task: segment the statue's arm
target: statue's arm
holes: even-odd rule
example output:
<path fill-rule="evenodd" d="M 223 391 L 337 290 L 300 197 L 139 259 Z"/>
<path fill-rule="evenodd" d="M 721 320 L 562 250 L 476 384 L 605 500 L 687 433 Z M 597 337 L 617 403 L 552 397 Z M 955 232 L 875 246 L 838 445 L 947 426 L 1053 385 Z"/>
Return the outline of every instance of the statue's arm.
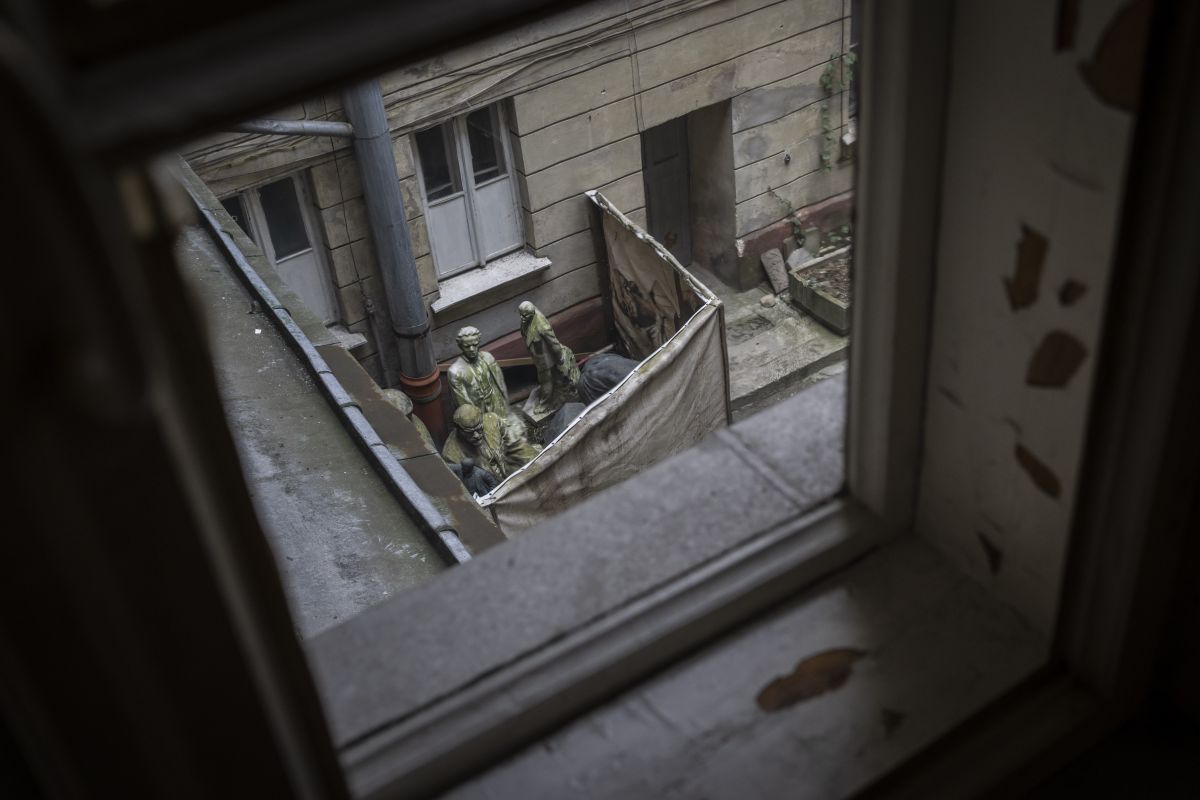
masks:
<path fill-rule="evenodd" d="M 509 397 L 503 373 L 501 368 L 492 355 L 488 352 L 488 365 L 501 392 L 505 404 L 507 405 L 509 401 Z"/>
<path fill-rule="evenodd" d="M 465 382 L 460 374 L 451 369 L 448 373 L 448 379 L 454 408 L 472 403 L 466 391 Z"/>

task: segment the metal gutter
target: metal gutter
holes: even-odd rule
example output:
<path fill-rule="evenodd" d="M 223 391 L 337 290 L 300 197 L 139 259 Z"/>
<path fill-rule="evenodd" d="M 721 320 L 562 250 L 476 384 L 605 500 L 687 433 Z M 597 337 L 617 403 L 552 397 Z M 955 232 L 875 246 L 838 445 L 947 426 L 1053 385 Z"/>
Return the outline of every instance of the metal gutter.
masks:
<path fill-rule="evenodd" d="M 449 564 L 461 564 L 471 559 L 470 553 L 461 541 L 455 528 L 418 485 L 391 452 L 365 417 L 358 402 L 348 393 L 302 329 L 245 257 L 212 210 L 208 208 L 189 181 L 180 180 L 198 210 L 203 223 L 281 333 L 306 364 L 349 432 L 390 490 L 413 520 L 422 533 Z M 183 162 L 184 175 L 192 170 Z"/>
<path fill-rule="evenodd" d="M 281 135 L 332 136 L 351 139 L 354 135 L 354 130 L 351 124 L 345 122 L 313 120 L 282 120 L 258 119 L 239 123 L 231 127 L 231 131 L 260 134 Z"/>

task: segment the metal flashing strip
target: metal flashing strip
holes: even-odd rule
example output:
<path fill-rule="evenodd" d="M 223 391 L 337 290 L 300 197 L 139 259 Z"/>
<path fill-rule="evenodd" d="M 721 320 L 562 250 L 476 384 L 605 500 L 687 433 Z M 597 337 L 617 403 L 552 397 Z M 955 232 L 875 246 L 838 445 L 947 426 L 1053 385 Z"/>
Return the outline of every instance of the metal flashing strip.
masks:
<path fill-rule="evenodd" d="M 375 468 L 376 472 L 425 536 L 448 564 L 460 564 L 470 560 L 471 554 L 461 541 L 456 530 L 383 443 L 378 434 L 363 414 L 359 405 L 341 383 L 308 337 L 246 258 L 217 216 L 188 178 L 189 173 L 199 180 L 183 162 L 180 182 L 191 197 L 206 228 L 247 286 L 269 313 L 275 325 L 310 371 L 321 390 L 353 439 Z"/>

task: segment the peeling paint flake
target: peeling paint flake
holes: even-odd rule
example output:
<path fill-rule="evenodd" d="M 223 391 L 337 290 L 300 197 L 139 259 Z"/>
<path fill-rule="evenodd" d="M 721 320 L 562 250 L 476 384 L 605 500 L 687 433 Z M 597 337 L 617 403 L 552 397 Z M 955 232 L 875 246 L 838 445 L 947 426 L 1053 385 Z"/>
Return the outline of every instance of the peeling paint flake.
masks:
<path fill-rule="evenodd" d="M 1150 0 L 1135 0 L 1124 6 L 1116 13 L 1104 32 L 1090 60 L 1080 64 L 1080 70 L 1087 85 L 1101 102 L 1128 112 L 1135 112 L 1140 91 L 1144 51 L 1148 36 L 1151 6 Z"/>
<path fill-rule="evenodd" d="M 791 674 L 774 679 L 762 689 L 756 698 L 757 705 L 763 710 L 770 712 L 777 711 L 836 689 L 843 685 L 851 675 L 853 663 L 866 655 L 865 651 L 852 648 L 836 648 L 827 650 L 802 660 Z"/>
<path fill-rule="evenodd" d="M 1044 235 L 1022 224 L 1022 236 L 1017 246 L 1017 255 L 1015 273 L 1012 278 L 1005 278 L 1004 282 L 1010 306 L 1014 311 L 1031 306 L 1037 300 L 1041 276 L 1049 241 Z"/>
<path fill-rule="evenodd" d="M 1071 279 L 1067 279 L 1061 286 L 1058 293 L 1059 304 L 1067 308 L 1083 297 L 1087 290 L 1086 285 L 1078 281 Z"/>
<path fill-rule="evenodd" d="M 1019 464 L 1027 473 L 1033 482 L 1039 489 L 1052 498 L 1058 498 L 1061 494 L 1061 484 L 1056 474 L 1044 463 L 1023 446 L 1017 443 L 1015 450 L 1015 455 Z"/>
<path fill-rule="evenodd" d="M 1030 360 L 1026 378 L 1028 385 L 1043 388 L 1061 388 L 1066 386 L 1086 358 L 1087 350 L 1076 337 L 1063 331 L 1052 331 L 1045 336 Z"/>

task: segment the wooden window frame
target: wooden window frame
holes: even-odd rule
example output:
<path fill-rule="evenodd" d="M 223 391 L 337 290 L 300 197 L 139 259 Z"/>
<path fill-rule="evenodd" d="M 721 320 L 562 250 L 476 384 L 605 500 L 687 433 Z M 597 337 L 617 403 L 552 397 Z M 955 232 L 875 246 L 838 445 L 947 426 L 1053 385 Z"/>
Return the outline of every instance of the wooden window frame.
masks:
<path fill-rule="evenodd" d="M 1037 676 L 880 786 L 889 797 L 958 794 L 1034 779 L 1129 714 L 1145 695 L 1154 654 L 1148 646 L 1164 618 L 1163 597 L 1182 535 L 1197 513 L 1172 472 L 1186 475 L 1200 450 L 1200 431 L 1194 418 L 1195 379 L 1181 379 L 1196 344 L 1200 233 L 1185 216 L 1200 203 L 1199 155 L 1191 145 L 1200 122 L 1196 37 L 1200 10 L 1158 6 L 1149 51 L 1152 55 L 1133 150 L 1142 159 L 1127 188 L 1118 255 L 1132 281 L 1109 299 L 1053 661 Z M 899 0 L 865 7 L 856 314 L 849 414 L 847 498 L 818 519 L 807 519 L 781 547 L 807 541 L 801 534 L 825 530 L 838 548 L 864 536 L 892 536 L 905 530 L 912 517 L 928 329 L 910 321 L 927 320 L 938 205 L 938 172 L 951 4 Z M 83 143 L 59 141 L 45 125 L 12 149 L 89 190 L 63 196 L 59 209 L 77 216 L 77 240 L 93 243 L 92 258 L 134 281 L 127 265 L 171 258 L 164 230 L 170 202 L 155 204 L 144 178 L 123 168 L 211 126 L 342 80 L 415 57 L 521 22 L 547 4 L 513 0 L 466 14 L 461 9 L 385 7 L 317 12 L 307 8 L 264 47 L 240 48 L 237 37 L 212 37 L 211 46 L 112 58 L 72 77 L 77 105 L 69 118 Z M 231 635 L 238 647 L 212 652 L 227 668 L 212 677 L 256 690 L 255 708 L 231 709 L 227 727 L 264 746 L 258 764 L 277 759 L 294 792 L 307 797 L 342 797 L 339 775 L 263 544 L 251 536 L 255 526 L 245 490 L 222 469 L 236 464 L 208 373 L 194 376 L 174 361 L 155 357 L 146 368 L 161 399 L 163 449 L 179 462 L 194 536 L 206 557 L 193 563 L 204 578 L 188 601 L 212 601 L 202 622 Z M 664 633 L 679 631 L 680 608 L 702 622 L 736 609 L 740 619 L 829 570 L 811 549 L 783 567 L 759 553 L 734 553 L 690 586 L 676 586 L 674 597 L 649 598 L 637 635 L 656 637 L 622 678 L 628 684 L 716 632 L 714 625 L 695 627 L 686 642 L 664 643 Z M 180 656 L 161 630 L 129 614 L 120 632 L 127 666 L 149 676 L 168 675 Z M 546 661 L 567 688 L 587 689 L 578 667 L 593 657 L 628 664 L 630 635 L 592 628 L 576 630 L 576 654 Z M 54 702 L 64 685 L 5 665 L 6 677 L 19 676 L 23 711 L 50 722 L 70 719 Z M 58 763 L 76 768 L 85 759 L 136 764 L 136 749 L 88 740 L 84 749 L 56 735 Z M 129 590 L 96 565 L 87 585 L 98 622 Z M 60 664 L 105 648 L 95 637 L 65 626 L 47 655 L 61 654 Z M 229 733 L 176 725 L 162 747 L 219 741 Z M 180 287 L 159 277 L 154 296 L 170 300 L 176 319 L 189 320 Z M 451 733 L 433 747 L 469 749 L 480 764 L 499 753 Z M 69 571 L 47 577 L 58 603 L 80 592 Z M 14 105 L 14 124 L 58 114 L 25 99 Z M 198 687 L 156 682 L 184 708 Z M 183 347 L 191 339 L 185 334 L 154 339 L 156 346 Z M 9 59 L 11 73 L 27 77 L 34 59 Z M 127 698 L 119 690 L 96 684 L 93 697 Z M 123 197 L 124 220 L 102 201 Z M 263 772 L 256 786 L 266 792 L 277 777 Z M 268 68 L 281 62 L 301 65 L 291 74 Z M 243 731 L 238 720 L 251 716 L 263 724 Z M 596 700 L 583 692 L 569 714 Z M 143 580 L 137 570 L 120 574 L 128 583 Z M 499 704 L 493 723 L 514 710 Z M 26 536 L 30 547 L 54 537 Z"/>

